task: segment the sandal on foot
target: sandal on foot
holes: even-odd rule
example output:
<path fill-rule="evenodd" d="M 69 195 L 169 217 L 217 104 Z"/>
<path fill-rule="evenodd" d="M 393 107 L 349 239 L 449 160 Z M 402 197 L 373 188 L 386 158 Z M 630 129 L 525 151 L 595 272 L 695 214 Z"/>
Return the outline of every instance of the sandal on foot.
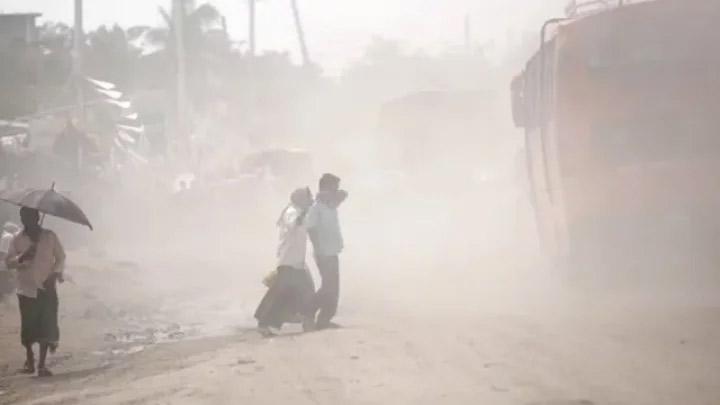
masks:
<path fill-rule="evenodd" d="M 48 369 L 44 367 L 38 369 L 38 377 L 49 377 L 53 376 L 53 373 Z"/>
<path fill-rule="evenodd" d="M 18 372 L 24 374 L 34 374 L 36 370 L 35 367 L 34 361 L 26 361 L 24 364 L 23 368 L 19 369 Z"/>
<path fill-rule="evenodd" d="M 262 337 L 267 338 L 271 337 L 276 336 L 273 332 L 269 327 L 261 327 L 257 329 L 259 330 L 258 331 Z"/>
<path fill-rule="evenodd" d="M 336 323 L 332 322 L 324 322 L 320 323 L 320 321 L 317 325 L 317 329 L 319 330 L 336 329 L 340 329 L 343 327 L 342 326 Z"/>

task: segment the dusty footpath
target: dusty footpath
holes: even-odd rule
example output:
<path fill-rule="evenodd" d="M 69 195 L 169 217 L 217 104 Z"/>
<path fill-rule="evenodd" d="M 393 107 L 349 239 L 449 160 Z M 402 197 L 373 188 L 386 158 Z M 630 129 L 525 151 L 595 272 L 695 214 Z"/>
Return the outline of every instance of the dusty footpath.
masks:
<path fill-rule="evenodd" d="M 18 340 L 18 318 L 13 300 L 0 306 L 0 404 L 388 404 L 511 404 L 528 405 L 653 404 L 720 404 L 720 309 L 712 293 L 667 293 L 659 304 L 656 293 L 644 297 L 571 292 L 526 269 L 512 269 L 499 273 L 463 273 L 462 277 L 419 271 L 409 280 L 401 270 L 362 275 L 362 270 L 349 264 L 345 267 L 340 330 L 302 334 L 291 326 L 283 336 L 264 340 L 252 330 L 252 309 L 263 291 L 259 283 L 260 270 L 242 271 L 218 264 L 185 262 L 146 265 L 76 254 L 70 269 L 72 281 L 61 286 L 62 346 L 50 363 L 57 376 L 45 380 L 16 374 L 23 360 Z M 185 269 L 183 278 L 171 275 Z"/>

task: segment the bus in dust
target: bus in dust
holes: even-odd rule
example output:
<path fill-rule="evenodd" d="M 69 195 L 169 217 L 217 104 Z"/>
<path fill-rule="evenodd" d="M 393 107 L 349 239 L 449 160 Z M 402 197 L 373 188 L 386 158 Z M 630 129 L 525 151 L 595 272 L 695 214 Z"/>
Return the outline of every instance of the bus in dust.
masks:
<path fill-rule="evenodd" d="M 720 8 L 715 0 L 613 1 L 573 1 L 566 10 L 568 16 L 547 21 L 541 29 L 539 48 L 511 84 L 515 125 L 524 129 L 527 176 L 542 248 L 552 263 L 573 272 L 618 268 L 631 269 L 652 268 L 713 269 L 719 262 L 720 164 L 720 56 L 718 52 Z"/>

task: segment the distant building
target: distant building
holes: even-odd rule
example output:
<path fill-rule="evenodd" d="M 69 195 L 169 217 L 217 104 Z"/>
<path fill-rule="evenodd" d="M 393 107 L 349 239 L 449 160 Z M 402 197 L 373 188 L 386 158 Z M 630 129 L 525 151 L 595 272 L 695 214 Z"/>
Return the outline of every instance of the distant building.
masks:
<path fill-rule="evenodd" d="M 35 90 L 38 82 L 40 63 L 40 49 L 38 45 L 38 28 L 35 20 L 41 15 L 37 13 L 27 13 L 23 14 L 0 14 L 0 94 L 4 94 L 0 101 L 0 119 L 10 119 L 34 113 L 37 103 Z"/>
<path fill-rule="evenodd" d="M 36 23 L 36 19 L 42 15 L 38 13 L 19 13 L 15 14 L 0 14 L 0 51 L 5 51 L 11 48 L 15 45 L 28 45 L 36 43 L 38 39 L 38 29 Z"/>

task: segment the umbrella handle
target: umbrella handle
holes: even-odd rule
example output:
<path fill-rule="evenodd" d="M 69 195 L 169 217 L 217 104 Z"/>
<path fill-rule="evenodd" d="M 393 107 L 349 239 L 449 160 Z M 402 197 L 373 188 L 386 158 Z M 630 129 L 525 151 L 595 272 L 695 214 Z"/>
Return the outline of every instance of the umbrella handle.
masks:
<path fill-rule="evenodd" d="M 41 217 L 39 223 L 41 227 L 43 225 L 46 214 L 44 212 Z M 53 181 L 51 185 L 51 191 L 55 191 L 55 184 L 57 184 Z"/>

